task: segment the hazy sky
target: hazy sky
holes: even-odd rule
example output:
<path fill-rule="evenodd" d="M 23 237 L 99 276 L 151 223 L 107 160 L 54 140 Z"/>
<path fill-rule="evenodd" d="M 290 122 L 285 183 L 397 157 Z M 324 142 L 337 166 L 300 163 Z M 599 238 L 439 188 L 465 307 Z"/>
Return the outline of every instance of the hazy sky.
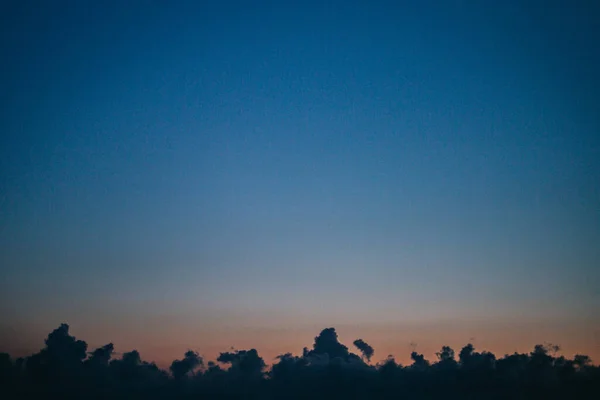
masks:
<path fill-rule="evenodd" d="M 408 355 L 410 340 L 427 348 L 447 341 L 458 346 L 473 337 L 500 352 L 531 349 L 536 342 L 557 341 L 568 351 L 584 351 L 600 362 L 600 94 L 599 7 L 592 1 L 344 1 L 196 2 L 128 1 L 17 2 L 0 10 L 2 62 L 0 78 L 0 305 L 2 334 L 11 347 L 41 346 L 44 336 L 61 322 L 68 322 L 77 336 L 95 345 L 137 346 L 148 359 L 180 356 L 187 345 L 203 349 L 254 346 L 271 357 L 279 350 L 297 352 L 323 328 L 336 325 L 343 340 L 359 334 L 375 347 L 377 360 L 391 351 Z"/>

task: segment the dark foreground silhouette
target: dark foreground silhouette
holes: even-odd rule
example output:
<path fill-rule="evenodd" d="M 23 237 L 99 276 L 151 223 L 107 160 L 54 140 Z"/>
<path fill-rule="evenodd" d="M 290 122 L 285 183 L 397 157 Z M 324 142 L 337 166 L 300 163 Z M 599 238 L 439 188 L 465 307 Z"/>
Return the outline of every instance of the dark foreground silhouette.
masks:
<path fill-rule="evenodd" d="M 600 367 L 592 365 L 589 356 L 577 355 L 572 359 L 553 356 L 559 347 L 536 345 L 531 353 L 506 355 L 498 359 L 490 352 L 476 352 L 471 343 L 462 348 L 457 358 L 453 349 L 445 345 L 437 355 L 438 361 L 430 362 L 416 352 L 411 353 L 412 365 L 400 366 L 391 356 L 376 365 L 369 364 L 375 350 L 360 338 L 353 343 L 361 355 L 352 354 L 347 347 L 339 342 L 334 328 L 325 329 L 315 338 L 312 349 L 304 348 L 302 356 L 280 355 L 269 370 L 255 349 L 222 352 L 215 362 L 205 363 L 197 353 L 188 350 L 181 359 L 173 361 L 168 371 L 161 370 L 155 364 L 143 361 L 135 349 L 113 359 L 114 347 L 109 344 L 89 352 L 86 343 L 70 335 L 68 325 L 63 324 L 48 335 L 45 348 L 28 357 L 12 360 L 8 354 L 0 353 L 0 398 L 39 399 L 43 398 L 64 399 L 78 398 L 85 399 L 179 398 L 200 399 L 374 399 L 569 399 L 600 398 Z"/>

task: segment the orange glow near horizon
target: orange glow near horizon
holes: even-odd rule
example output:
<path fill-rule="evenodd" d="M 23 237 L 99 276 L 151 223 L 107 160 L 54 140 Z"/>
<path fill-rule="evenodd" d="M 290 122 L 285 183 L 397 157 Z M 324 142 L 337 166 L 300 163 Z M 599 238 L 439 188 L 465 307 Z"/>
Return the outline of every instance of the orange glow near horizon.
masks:
<path fill-rule="evenodd" d="M 361 337 L 375 348 L 374 364 L 392 354 L 399 363 L 410 364 L 409 355 L 413 348 L 430 360 L 435 360 L 435 353 L 444 345 L 449 345 L 458 353 L 463 346 L 470 342 L 480 351 L 485 350 L 493 352 L 498 357 L 515 352 L 529 353 L 535 344 L 553 343 L 561 346 L 560 354 L 571 357 L 575 354 L 588 354 L 596 365 L 600 360 L 600 324 L 555 322 L 496 322 L 420 322 L 390 325 L 378 324 L 334 324 L 340 341 L 356 353 L 352 341 Z M 238 350 L 256 348 L 267 364 L 273 364 L 277 355 L 285 353 L 301 354 L 303 347 L 311 347 L 315 336 L 324 328 L 330 326 L 295 325 L 288 328 L 240 326 L 236 327 L 176 324 L 142 327 L 125 324 L 98 326 L 79 324 L 71 324 L 71 334 L 87 342 L 89 350 L 110 342 L 114 343 L 118 354 L 136 349 L 140 352 L 144 360 L 156 362 L 161 368 L 167 368 L 172 360 L 181 358 L 186 350 L 191 349 L 199 352 L 206 361 L 215 360 L 219 353 L 234 348 Z M 4 331 L 2 335 L 3 351 L 7 351 L 14 356 L 23 356 L 34 352 L 43 346 L 43 339 L 55 326 L 43 332 L 37 332 L 39 326 L 23 332 L 19 328 Z"/>

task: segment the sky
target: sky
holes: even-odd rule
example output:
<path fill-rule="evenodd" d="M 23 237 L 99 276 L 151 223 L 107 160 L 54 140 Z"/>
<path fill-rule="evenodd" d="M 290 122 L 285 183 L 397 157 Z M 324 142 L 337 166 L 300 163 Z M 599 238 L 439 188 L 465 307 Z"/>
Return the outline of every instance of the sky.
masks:
<path fill-rule="evenodd" d="M 47 334 L 62 322 L 70 323 L 73 334 L 97 346 L 113 341 L 120 352 L 138 348 L 144 358 L 161 362 L 180 357 L 188 347 L 213 355 L 230 347 L 255 347 L 268 361 L 281 352 L 300 352 L 324 327 L 335 326 L 346 344 L 360 336 L 375 348 L 377 360 L 392 353 L 407 360 L 413 342 L 429 356 L 444 343 L 458 347 L 474 340 L 475 346 L 502 353 L 531 350 L 536 343 L 559 343 L 567 354 L 583 352 L 600 362 L 600 82 L 599 7 L 591 1 L 274 1 L 11 2 L 0 9 L 2 63 L 0 77 L 0 336 L 2 347 L 15 352 L 40 349 Z"/>

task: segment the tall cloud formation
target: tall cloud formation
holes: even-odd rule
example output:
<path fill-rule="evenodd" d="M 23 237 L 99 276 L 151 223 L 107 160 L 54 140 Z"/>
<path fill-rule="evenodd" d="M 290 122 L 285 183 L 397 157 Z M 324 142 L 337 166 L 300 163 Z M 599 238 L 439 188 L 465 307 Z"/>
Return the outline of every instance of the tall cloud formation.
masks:
<path fill-rule="evenodd" d="M 487 351 L 477 352 L 471 343 L 459 350 L 457 360 L 454 349 L 445 345 L 437 354 L 438 361 L 431 362 L 415 351 L 411 353 L 412 365 L 400 366 L 392 356 L 374 365 L 369 364 L 375 350 L 361 338 L 352 342 L 363 356 L 356 355 L 340 342 L 334 328 L 326 328 L 315 337 L 312 349 L 304 348 L 301 355 L 281 354 L 269 370 L 256 349 L 221 352 L 217 359 L 206 364 L 199 354 L 191 350 L 186 352 L 181 360 L 173 360 L 168 372 L 144 360 L 137 350 L 126 352 L 116 359 L 114 345 L 110 343 L 88 352 L 87 343 L 70 335 L 68 324 L 62 324 L 48 335 L 44 348 L 31 356 L 14 360 L 6 353 L 0 353 L 0 383 L 2 399 L 43 398 L 98 399 L 102 398 L 155 399 L 189 398 L 266 399 L 299 398 L 327 399 L 340 398 L 481 399 L 498 398 L 548 399 L 579 398 L 600 392 L 600 370 L 587 355 L 575 355 L 572 360 L 556 354 L 560 348 L 552 345 L 536 345 L 530 354 L 516 353 L 499 358 Z"/>

